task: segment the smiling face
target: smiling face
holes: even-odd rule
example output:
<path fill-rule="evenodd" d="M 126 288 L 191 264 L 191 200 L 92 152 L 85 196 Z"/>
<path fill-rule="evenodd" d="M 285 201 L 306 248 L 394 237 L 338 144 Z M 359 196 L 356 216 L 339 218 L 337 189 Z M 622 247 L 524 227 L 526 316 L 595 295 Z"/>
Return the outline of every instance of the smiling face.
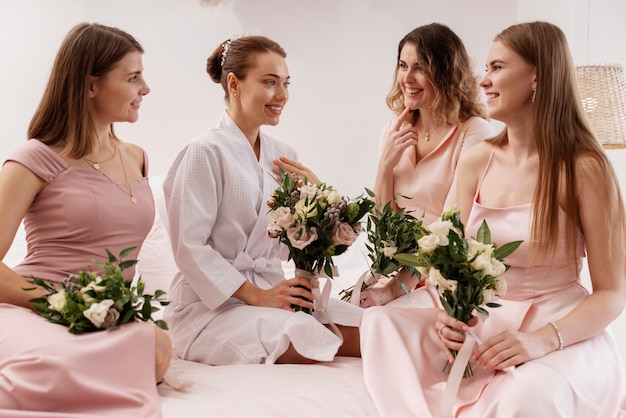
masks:
<path fill-rule="evenodd" d="M 142 56 L 140 52 L 135 51 L 127 54 L 120 61 L 115 64 L 111 70 L 101 77 L 91 78 L 89 92 L 89 112 L 96 126 L 107 126 L 115 122 L 135 122 L 138 118 L 138 113 L 143 96 L 151 92 L 142 75 L 143 69 Z"/>
<path fill-rule="evenodd" d="M 412 110 L 430 108 L 433 102 L 435 95 L 433 85 L 427 78 L 420 63 L 418 61 L 418 56 L 415 45 L 407 42 L 401 49 L 397 74 L 396 78 L 404 97 L 404 105 Z"/>
<path fill-rule="evenodd" d="M 531 114 L 533 89 L 536 85 L 536 68 L 527 62 L 511 48 L 499 41 L 495 41 L 490 49 L 487 60 L 487 71 L 480 84 L 486 95 L 487 99 L 488 113 L 491 118 L 501 121 L 509 125 L 519 122 L 526 123 Z"/>
<path fill-rule="evenodd" d="M 278 125 L 282 111 L 289 98 L 288 88 L 290 81 L 289 71 L 285 59 L 280 55 L 274 52 L 256 53 L 254 66 L 250 68 L 244 80 L 233 80 L 234 100 L 241 106 L 236 106 L 231 115 L 239 126 L 251 130 L 257 129 L 262 125 Z M 230 76 L 235 76 L 231 72 Z"/>

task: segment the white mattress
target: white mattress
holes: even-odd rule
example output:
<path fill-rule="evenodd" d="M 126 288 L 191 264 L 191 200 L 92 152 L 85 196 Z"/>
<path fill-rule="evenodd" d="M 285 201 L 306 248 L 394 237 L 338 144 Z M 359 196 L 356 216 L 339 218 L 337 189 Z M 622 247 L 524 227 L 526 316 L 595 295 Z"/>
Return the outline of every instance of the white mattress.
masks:
<path fill-rule="evenodd" d="M 176 390 L 166 384 L 159 385 L 158 390 L 161 397 L 163 418 L 218 417 L 222 418 L 249 417 L 297 417 L 301 418 L 344 417 L 375 417 L 379 416 L 364 387 L 360 358 L 338 357 L 334 362 L 309 365 L 249 365 L 209 366 L 182 360 L 175 360 L 171 367 L 171 371 L 193 385 L 186 389 Z"/>
<path fill-rule="evenodd" d="M 182 383 L 189 384 L 186 388 L 178 390 L 163 382 L 158 388 L 162 403 L 163 418 L 248 417 L 291 417 L 308 418 L 375 417 L 379 416 L 364 387 L 361 363 L 359 358 L 339 357 L 333 362 L 308 365 L 250 365 L 210 366 L 178 359 L 172 362 L 171 371 Z M 165 226 L 160 219 L 157 211 L 157 219 L 139 255 L 138 269 L 149 291 L 158 288 L 167 290 L 176 269 L 171 252 Z M 362 235 L 353 247 L 335 260 L 341 274 L 332 281 L 332 294 L 335 298 L 340 290 L 353 284 L 367 266 L 367 258 L 364 252 L 365 233 Z M 17 264 L 26 253 L 23 228 L 20 229 L 11 248 L 3 261 L 10 266 Z M 286 275 L 293 274 L 292 266 L 285 264 Z"/>

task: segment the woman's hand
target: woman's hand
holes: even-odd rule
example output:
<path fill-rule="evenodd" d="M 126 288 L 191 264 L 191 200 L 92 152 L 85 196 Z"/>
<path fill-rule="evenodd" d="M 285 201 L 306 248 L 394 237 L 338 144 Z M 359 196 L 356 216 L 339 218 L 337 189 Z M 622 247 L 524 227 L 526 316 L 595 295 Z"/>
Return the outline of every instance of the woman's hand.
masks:
<path fill-rule="evenodd" d="M 407 106 L 393 123 L 388 135 L 383 149 L 379 159 L 379 167 L 389 170 L 393 169 L 398 163 L 402 155 L 407 148 L 411 146 L 416 146 L 418 141 L 418 136 L 416 130 L 411 126 L 409 126 L 402 128 L 402 125 L 410 109 Z"/>
<path fill-rule="evenodd" d="M 487 339 L 476 349 L 472 358 L 486 369 L 492 369 L 501 370 L 511 366 L 515 366 L 543 356 L 559 347 L 559 340 L 552 326 L 548 325 L 532 333 L 521 332 L 517 331 L 505 331 Z"/>
<path fill-rule="evenodd" d="M 373 306 L 381 306 L 386 304 L 394 299 L 391 293 L 391 289 L 386 286 L 380 287 L 373 287 L 360 293 L 360 301 L 359 306 L 363 308 L 367 308 Z"/>
<path fill-rule="evenodd" d="M 460 351 L 461 348 L 466 337 L 466 332 L 470 330 L 470 326 L 450 316 L 442 309 L 437 316 L 435 324 L 439 337 L 446 348 L 446 355 L 450 363 L 454 363 L 454 356 L 452 355 L 452 351 Z"/>
<path fill-rule="evenodd" d="M 417 276 L 411 274 L 411 272 L 405 269 L 401 269 L 396 277 L 390 279 L 382 286 L 372 287 L 360 293 L 360 307 L 365 308 L 372 306 L 379 306 L 384 305 L 402 296 L 407 296 L 410 292 L 424 285 Z"/>
<path fill-rule="evenodd" d="M 286 157 L 281 157 L 274 161 L 275 166 L 273 170 L 274 174 L 279 175 L 279 168 L 283 169 L 283 171 L 290 173 L 300 178 L 306 178 L 309 184 L 321 184 L 319 179 L 312 170 L 300 163 L 290 159 Z"/>
<path fill-rule="evenodd" d="M 312 287 L 310 281 L 300 277 L 296 277 L 291 279 L 282 281 L 272 288 L 262 291 L 257 306 L 275 307 L 281 309 L 292 310 L 291 305 L 296 305 L 304 308 L 313 309 L 313 296 L 311 292 Z"/>

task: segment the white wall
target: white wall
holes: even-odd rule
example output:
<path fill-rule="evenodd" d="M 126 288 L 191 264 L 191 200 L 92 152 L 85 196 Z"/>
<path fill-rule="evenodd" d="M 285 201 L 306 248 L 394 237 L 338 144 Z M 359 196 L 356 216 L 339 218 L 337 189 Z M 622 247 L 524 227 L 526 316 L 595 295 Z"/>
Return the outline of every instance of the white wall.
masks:
<path fill-rule="evenodd" d="M 218 7 L 204 7 L 196 0 L 0 0 L 0 162 L 20 142 L 26 140 L 26 129 L 43 91 L 56 50 L 69 28 L 82 21 L 93 21 L 120 27 L 137 37 L 147 51 L 144 56 L 145 76 L 153 91 L 144 100 L 139 121 L 132 125 L 118 125 L 115 130 L 123 139 L 138 143 L 149 153 L 153 177 L 164 174 L 175 155 L 195 134 L 216 122 L 224 107 L 221 87 L 212 83 L 204 71 L 206 59 L 216 46 L 235 33 L 247 32 L 269 36 L 284 45 L 292 78 L 291 96 L 279 126 L 266 130 L 297 148 L 303 161 L 344 194 L 356 195 L 373 184 L 379 132 L 390 115 L 384 101 L 392 80 L 397 44 L 401 37 L 416 26 L 436 21 L 449 25 L 463 40 L 474 61 L 477 74 L 481 74 L 492 37 L 510 24 L 531 20 L 547 20 L 559 25 L 566 32 L 576 64 L 618 62 L 626 67 L 626 2 L 622 0 L 500 0 L 318 0 L 314 2 L 279 0 L 224 0 Z M 622 181 L 626 183 L 626 154 L 619 149 L 608 152 Z M 626 314 L 614 325 L 626 358 Z"/>

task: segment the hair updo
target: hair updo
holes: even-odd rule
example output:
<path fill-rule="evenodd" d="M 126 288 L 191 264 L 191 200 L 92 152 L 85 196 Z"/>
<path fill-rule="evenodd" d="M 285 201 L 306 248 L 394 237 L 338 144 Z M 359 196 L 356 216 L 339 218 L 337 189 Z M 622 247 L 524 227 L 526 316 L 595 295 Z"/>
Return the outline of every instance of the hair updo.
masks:
<path fill-rule="evenodd" d="M 245 79 L 250 69 L 254 67 L 255 63 L 256 55 L 261 53 L 274 52 L 286 59 L 286 53 L 282 47 L 276 42 L 264 36 L 245 36 L 243 37 L 229 39 L 220 44 L 207 59 L 206 70 L 213 82 L 222 84 L 225 94 L 225 99 L 228 100 L 228 96 L 227 75 L 232 72 L 238 79 L 243 80 Z"/>

